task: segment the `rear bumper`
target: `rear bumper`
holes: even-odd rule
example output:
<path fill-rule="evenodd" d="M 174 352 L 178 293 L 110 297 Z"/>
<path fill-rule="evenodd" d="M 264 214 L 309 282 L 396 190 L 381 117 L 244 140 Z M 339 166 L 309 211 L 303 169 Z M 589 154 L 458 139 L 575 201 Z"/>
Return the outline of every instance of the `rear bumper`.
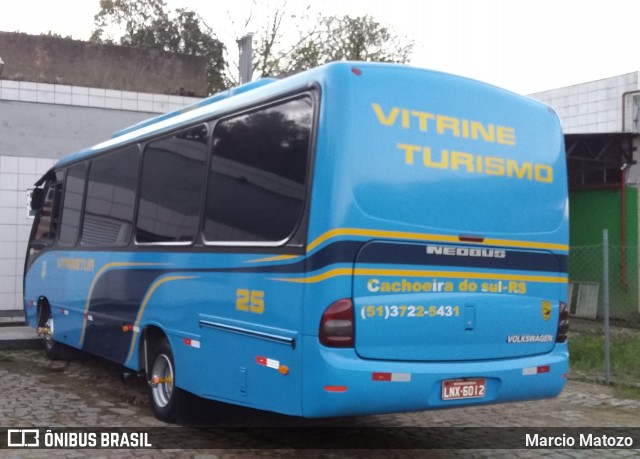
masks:
<path fill-rule="evenodd" d="M 303 417 L 319 417 L 356 415 L 423 410 L 528 400 L 555 397 L 561 392 L 565 385 L 568 371 L 568 348 L 566 344 L 559 344 L 548 354 L 522 358 L 469 362 L 401 362 L 360 359 L 353 349 L 332 349 L 321 346 L 316 337 L 304 337 Z M 443 401 L 441 397 L 442 380 L 474 377 L 486 379 L 486 395 L 481 398 Z M 382 380 L 373 373 L 392 374 Z M 534 368 L 547 366 L 542 373 L 535 373 Z"/>

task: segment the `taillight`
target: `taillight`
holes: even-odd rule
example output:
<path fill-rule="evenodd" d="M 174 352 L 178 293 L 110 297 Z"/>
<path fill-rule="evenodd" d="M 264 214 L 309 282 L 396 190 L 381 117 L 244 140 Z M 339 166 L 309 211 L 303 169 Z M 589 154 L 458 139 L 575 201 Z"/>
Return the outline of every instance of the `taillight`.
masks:
<path fill-rule="evenodd" d="M 331 304 L 324 312 L 321 319 L 319 333 L 319 339 L 322 344 L 329 347 L 337 347 L 342 348 L 353 347 L 355 342 L 354 335 L 354 318 L 353 305 L 351 299 L 341 299 Z"/>
<path fill-rule="evenodd" d="M 569 308 L 565 302 L 559 302 L 559 315 L 556 342 L 561 343 L 566 342 L 569 329 Z"/>

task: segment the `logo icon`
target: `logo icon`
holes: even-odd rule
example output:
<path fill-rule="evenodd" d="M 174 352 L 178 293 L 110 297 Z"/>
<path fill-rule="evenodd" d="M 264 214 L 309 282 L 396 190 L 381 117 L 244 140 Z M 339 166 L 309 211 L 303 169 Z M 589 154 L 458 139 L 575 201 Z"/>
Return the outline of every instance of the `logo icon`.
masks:
<path fill-rule="evenodd" d="M 545 321 L 548 321 L 550 317 L 551 313 L 552 305 L 551 301 L 542 300 L 541 306 L 542 316 Z"/>
<path fill-rule="evenodd" d="M 39 429 L 8 429 L 7 434 L 7 447 L 20 447 L 24 448 L 29 447 L 39 447 Z"/>

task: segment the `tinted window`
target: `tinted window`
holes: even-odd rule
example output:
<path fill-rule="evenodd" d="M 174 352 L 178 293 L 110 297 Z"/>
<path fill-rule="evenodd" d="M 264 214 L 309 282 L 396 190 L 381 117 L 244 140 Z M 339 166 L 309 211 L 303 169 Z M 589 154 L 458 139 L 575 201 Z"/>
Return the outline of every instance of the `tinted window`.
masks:
<path fill-rule="evenodd" d="M 136 237 L 137 242 L 168 242 L 193 241 L 197 233 L 201 199 L 206 173 L 207 135 L 207 127 L 201 126 L 149 144 L 144 153 Z"/>
<path fill-rule="evenodd" d="M 82 163 L 71 167 L 68 171 L 64 194 L 63 207 L 59 243 L 63 245 L 72 245 L 76 243 L 78 237 L 81 218 L 81 213 L 84 193 L 87 165 Z"/>
<path fill-rule="evenodd" d="M 137 146 L 132 146 L 92 161 L 90 166 L 81 242 L 86 245 L 118 246 L 128 244 L 134 210 L 135 196 L 139 159 L 139 151 Z"/>
<path fill-rule="evenodd" d="M 205 229 L 205 237 L 208 241 L 275 242 L 286 240 L 294 230 L 300 218 L 304 204 L 306 173 L 313 113 L 311 99 L 306 97 L 247 113 L 220 121 L 215 127 L 213 135 L 213 152 L 208 181 Z"/>

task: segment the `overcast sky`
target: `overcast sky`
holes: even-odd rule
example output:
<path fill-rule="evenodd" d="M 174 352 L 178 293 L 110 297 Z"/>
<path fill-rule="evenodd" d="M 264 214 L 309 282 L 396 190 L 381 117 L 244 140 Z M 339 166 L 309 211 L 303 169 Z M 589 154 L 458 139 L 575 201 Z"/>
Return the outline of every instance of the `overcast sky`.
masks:
<path fill-rule="evenodd" d="M 414 39 L 415 47 L 411 61 L 412 65 L 458 74 L 488 82 L 524 94 L 585 82 L 640 70 L 640 0 L 394 0 L 387 2 L 372 0 L 316 0 L 311 2 L 311 13 L 363 15 L 368 14 L 393 27 L 397 34 Z M 94 28 L 93 17 L 99 10 L 99 0 L 0 0 L 0 30 L 38 34 L 50 31 L 86 41 Z M 218 1 L 214 0 L 167 0 L 170 8 L 186 7 L 198 11 L 230 49 L 236 46 L 233 40 L 244 33 L 258 31 L 245 29 L 241 25 L 252 11 L 253 16 L 250 28 L 257 29 L 264 14 L 249 0 Z M 308 2 L 289 0 L 288 7 L 292 13 Z"/>

